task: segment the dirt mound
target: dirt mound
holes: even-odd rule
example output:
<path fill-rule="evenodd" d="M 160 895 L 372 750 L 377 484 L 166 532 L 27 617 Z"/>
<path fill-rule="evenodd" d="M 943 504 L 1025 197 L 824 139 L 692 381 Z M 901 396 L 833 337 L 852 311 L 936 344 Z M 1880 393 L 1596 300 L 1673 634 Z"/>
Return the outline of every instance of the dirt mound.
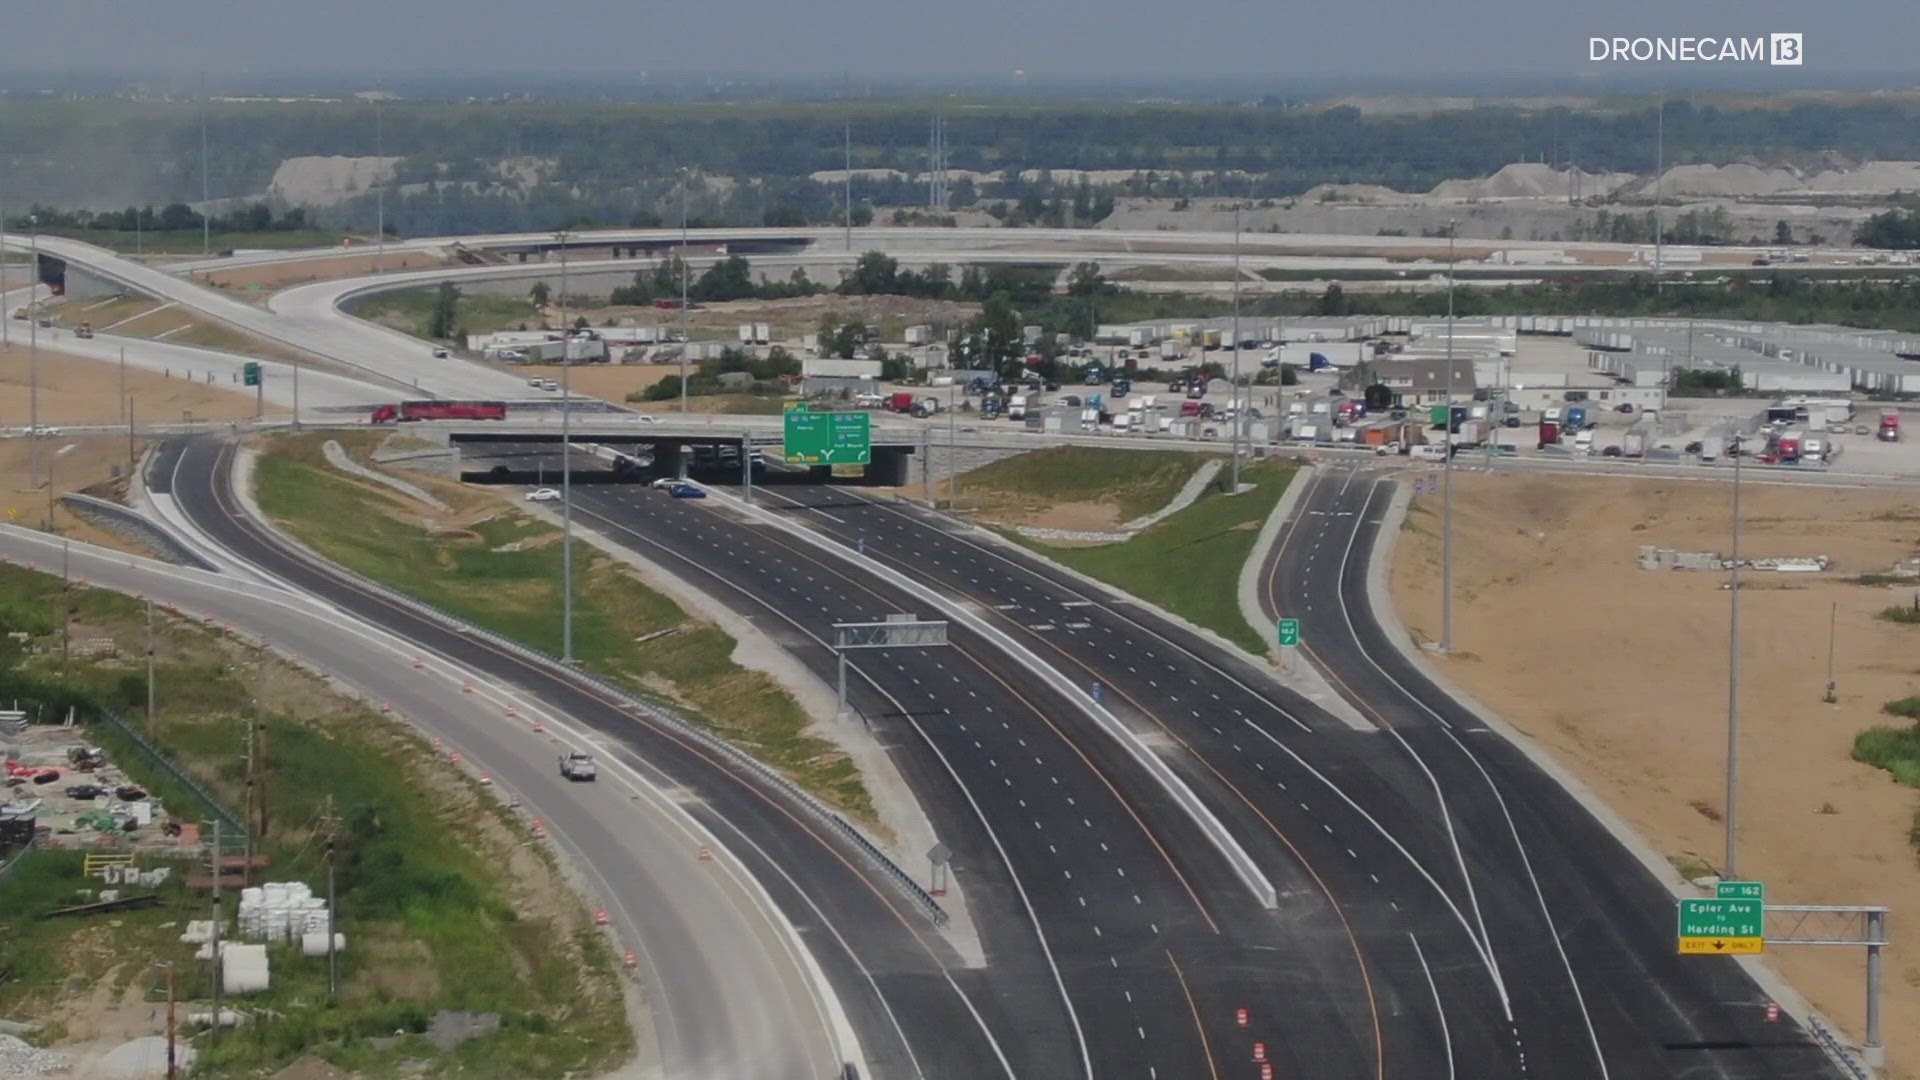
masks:
<path fill-rule="evenodd" d="M 1736 196 L 1763 196 L 1801 188 L 1803 184 L 1798 173 L 1787 168 L 1769 169 L 1737 163 L 1724 166 L 1702 165 L 1675 166 L 1661 176 L 1660 187 L 1663 195 Z"/>
<path fill-rule="evenodd" d="M 1511 163 L 1487 178 L 1443 181 L 1432 189 L 1428 196 L 1438 199 L 1564 198 L 1576 191 L 1583 196 L 1606 195 L 1638 179 L 1631 173 L 1591 173 L 1578 169 L 1564 170 L 1540 163 Z"/>
<path fill-rule="evenodd" d="M 1342 184 L 1336 183 L 1324 183 L 1311 188 L 1299 197 L 1304 202 L 1409 203 L 1416 197 L 1381 185 L 1357 183 Z"/>
<path fill-rule="evenodd" d="M 1805 182 L 1805 186 L 1810 192 L 1858 195 L 1869 194 L 1889 194 L 1900 191 L 1920 191 L 1920 162 L 1902 161 L 1872 161 L 1851 169 L 1827 170 L 1811 176 Z"/>
<path fill-rule="evenodd" d="M 295 205 L 333 205 L 363 193 L 376 185 L 391 181 L 400 157 L 303 156 L 284 159 L 269 184 L 268 193 Z"/>

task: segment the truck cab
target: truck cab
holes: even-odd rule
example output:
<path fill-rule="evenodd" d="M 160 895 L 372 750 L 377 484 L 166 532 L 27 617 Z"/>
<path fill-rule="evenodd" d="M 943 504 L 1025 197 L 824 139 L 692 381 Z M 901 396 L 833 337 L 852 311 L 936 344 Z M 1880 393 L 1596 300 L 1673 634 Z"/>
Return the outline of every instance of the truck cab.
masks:
<path fill-rule="evenodd" d="M 559 771 L 564 778 L 577 782 L 597 780 L 597 765 L 592 755 L 581 752 L 573 752 L 559 756 Z"/>

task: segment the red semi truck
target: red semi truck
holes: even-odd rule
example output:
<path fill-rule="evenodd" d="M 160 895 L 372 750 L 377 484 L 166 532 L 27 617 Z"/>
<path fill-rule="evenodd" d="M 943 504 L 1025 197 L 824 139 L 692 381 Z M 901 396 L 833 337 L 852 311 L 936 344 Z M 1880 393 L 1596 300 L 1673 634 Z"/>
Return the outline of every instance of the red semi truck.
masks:
<path fill-rule="evenodd" d="M 417 400 L 377 406 L 371 413 L 370 422 L 376 424 L 400 421 L 448 420 L 506 420 L 506 403 L 498 401 L 467 401 Z"/>
<path fill-rule="evenodd" d="M 1899 412 L 1883 411 L 1879 419 L 1877 437 L 1880 441 L 1889 442 L 1900 442 L 1901 426 L 1901 418 Z"/>

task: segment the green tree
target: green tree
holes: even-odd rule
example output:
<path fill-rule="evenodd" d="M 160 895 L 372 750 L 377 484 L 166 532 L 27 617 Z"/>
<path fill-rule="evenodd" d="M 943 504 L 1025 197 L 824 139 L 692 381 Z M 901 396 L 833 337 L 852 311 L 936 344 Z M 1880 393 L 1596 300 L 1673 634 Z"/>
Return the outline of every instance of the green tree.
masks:
<path fill-rule="evenodd" d="M 840 291 L 852 295 L 878 295 L 896 293 L 899 274 L 897 260 L 878 251 L 868 251 L 860 256 L 853 270 L 842 283 Z"/>
<path fill-rule="evenodd" d="M 1774 243 L 1778 245 L 1789 245 L 1793 243 L 1792 231 L 1787 221 L 1783 219 L 1777 221 L 1774 233 Z"/>
<path fill-rule="evenodd" d="M 863 321 L 829 311 L 821 317 L 818 332 L 818 348 L 822 356 L 845 359 L 854 359 L 868 338 L 868 328 Z"/>
<path fill-rule="evenodd" d="M 1350 305 L 1339 282 L 1329 283 L 1317 305 L 1317 314 L 1325 316 L 1344 316 L 1350 313 Z"/>
<path fill-rule="evenodd" d="M 533 304 L 538 308 L 544 308 L 548 302 L 550 295 L 550 289 L 544 281 L 538 281 L 529 289 L 529 296 Z"/>
<path fill-rule="evenodd" d="M 442 281 L 437 288 L 427 324 L 427 336 L 436 339 L 450 339 L 458 336 L 457 311 L 461 293 L 451 282 Z"/>
<path fill-rule="evenodd" d="M 732 255 L 711 265 L 690 288 L 690 296 L 696 300 L 714 302 L 751 298 L 757 294 L 748 259 L 739 255 Z"/>

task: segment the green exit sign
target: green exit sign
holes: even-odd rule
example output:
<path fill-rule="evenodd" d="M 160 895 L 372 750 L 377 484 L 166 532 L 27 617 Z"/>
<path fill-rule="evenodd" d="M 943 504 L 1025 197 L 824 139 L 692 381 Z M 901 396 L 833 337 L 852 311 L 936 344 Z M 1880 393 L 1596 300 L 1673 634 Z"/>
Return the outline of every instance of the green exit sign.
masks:
<path fill-rule="evenodd" d="M 788 407 L 783 416 L 783 454 L 788 463 L 836 465 L 853 464 L 865 465 L 871 463 L 871 416 L 864 412 L 814 412 L 797 402 L 798 407 Z"/>
<path fill-rule="evenodd" d="M 1765 904 L 1765 887 L 1763 883 L 1755 881 L 1722 881 L 1717 884 L 1716 899 L 1723 900 L 1749 900 Z"/>
<path fill-rule="evenodd" d="M 1293 647 L 1298 646 L 1300 639 L 1300 623 L 1298 619 L 1288 618 L 1278 620 L 1277 632 L 1278 644 L 1283 647 Z"/>

